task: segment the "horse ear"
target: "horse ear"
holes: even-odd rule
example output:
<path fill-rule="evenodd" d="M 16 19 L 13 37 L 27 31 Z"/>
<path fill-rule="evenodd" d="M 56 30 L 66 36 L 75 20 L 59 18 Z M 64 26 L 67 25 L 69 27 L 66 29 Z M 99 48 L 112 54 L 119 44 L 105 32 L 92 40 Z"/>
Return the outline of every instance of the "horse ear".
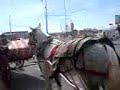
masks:
<path fill-rule="evenodd" d="M 38 27 L 41 28 L 41 23 L 40 24 L 39 22 Z"/>
<path fill-rule="evenodd" d="M 40 22 L 36 28 L 37 29 L 41 30 L 41 24 Z"/>
<path fill-rule="evenodd" d="M 32 30 L 34 30 L 34 28 L 30 27 L 28 27 Z"/>

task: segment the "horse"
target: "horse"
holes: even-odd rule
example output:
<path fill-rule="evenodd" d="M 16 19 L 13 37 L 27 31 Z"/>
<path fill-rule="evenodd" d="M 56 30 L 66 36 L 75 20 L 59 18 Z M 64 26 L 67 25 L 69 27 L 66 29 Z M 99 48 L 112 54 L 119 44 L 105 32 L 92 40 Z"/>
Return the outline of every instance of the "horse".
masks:
<path fill-rule="evenodd" d="M 28 45 L 29 39 L 18 38 L 18 39 L 13 40 L 9 40 L 6 35 L 5 36 L 4 34 L 0 36 L 0 45 L 4 46 L 7 45 L 10 51 L 10 54 L 12 55 L 9 55 L 10 65 L 12 69 L 20 68 L 23 67 L 24 63 L 24 60 L 29 60 L 27 59 L 32 58 L 33 54 L 32 51 L 33 51 L 31 46 Z"/>
<path fill-rule="evenodd" d="M 9 41 L 9 43 L 7 45 L 10 51 L 10 53 L 9 57 L 11 68 L 16 69 L 14 68 L 19 68 L 23 67 L 24 63 L 24 61 L 30 59 L 28 58 L 32 58 L 33 54 L 32 51 L 32 47 L 28 45 L 29 39 L 18 38 L 20 39 Z M 12 64 L 12 66 L 11 63 L 13 63 L 15 63 L 15 65 Z"/>
<path fill-rule="evenodd" d="M 10 64 L 11 66 L 11 63 L 15 62 L 14 63 L 18 62 L 16 63 L 20 62 L 19 64 L 18 65 L 19 67 L 23 67 L 21 65 L 25 64 L 23 63 L 25 62 L 21 63 L 21 61 L 22 61 L 26 60 L 30 58 L 32 58 L 33 54 L 32 51 L 32 47 L 28 45 L 29 39 L 21 39 L 17 40 L 9 41 L 5 38 L 1 37 L 3 38 L 0 38 L 0 87 L 1 87 L 0 89 L 4 87 L 4 86 L 10 88 L 11 84 L 11 71 L 13 68 L 11 68 Z M 16 67 L 14 68 L 15 69 L 16 69 Z M 2 90 L 4 90 L 3 88 Z"/>
<path fill-rule="evenodd" d="M 11 75 L 10 72 L 11 74 L 10 68 L 8 62 L 9 64 L 9 61 L 7 57 L 9 57 L 7 55 L 9 52 L 9 50 L 7 46 L 0 46 L 0 89 L 2 90 L 6 90 L 11 87 L 10 86 Z"/>
<path fill-rule="evenodd" d="M 74 40 L 70 40 L 69 43 L 63 42 L 61 41 L 50 37 L 50 35 L 47 35 L 41 31 L 41 29 L 39 26 L 35 28 L 29 28 L 33 31 L 31 32 L 30 33 L 30 41 L 35 43 L 37 48 L 36 54 L 37 56 L 38 62 L 42 72 L 45 78 L 46 82 L 46 89 L 51 90 L 51 83 L 50 79 L 54 77 L 59 86 L 61 86 L 60 79 L 57 77 L 62 76 L 75 90 L 79 90 L 81 89 L 77 83 L 82 84 L 83 90 L 100 90 L 101 87 L 104 90 L 114 90 L 112 89 L 111 89 L 113 84 L 115 84 L 116 85 L 119 80 L 120 75 L 119 70 L 119 59 L 117 54 L 112 43 L 109 39 L 105 38 L 101 38 L 97 39 L 95 38 L 91 39 L 87 38 L 88 40 L 85 39 L 86 37 L 80 39 Z M 72 57 L 66 57 L 63 56 L 66 54 L 66 51 L 68 56 L 69 56 L 69 53 L 68 53 L 71 49 L 70 48 L 72 48 L 73 49 L 72 52 L 74 53 Z M 71 45 L 71 44 L 76 42 L 77 40 L 77 44 L 74 46 Z M 63 48 L 62 46 L 68 46 L 69 48 Z M 75 78 L 77 75 L 77 79 L 78 83 L 77 81 L 76 83 Z M 43 61 L 43 63 L 39 63 L 42 59 Z M 55 53 L 58 53 L 59 51 L 60 55 Z M 63 55 L 62 55 L 64 51 L 65 54 Z M 77 52 L 75 51 L 76 49 L 77 51 Z M 80 44 L 83 43 L 82 45 Z M 55 61 L 53 60 L 56 59 Z"/>

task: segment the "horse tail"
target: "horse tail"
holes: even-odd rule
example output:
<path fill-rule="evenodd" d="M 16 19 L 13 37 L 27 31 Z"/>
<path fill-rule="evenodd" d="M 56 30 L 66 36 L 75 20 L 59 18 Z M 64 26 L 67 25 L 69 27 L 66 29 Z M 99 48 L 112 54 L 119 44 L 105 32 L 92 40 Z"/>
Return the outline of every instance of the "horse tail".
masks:
<path fill-rule="evenodd" d="M 109 73 L 108 72 L 109 76 L 109 85 L 108 83 L 109 87 L 111 87 L 115 84 L 117 84 L 120 79 L 120 71 L 119 62 L 116 54 L 112 48 L 108 45 L 107 49 L 109 58 L 109 63 L 110 61 L 109 66 L 109 71 L 108 69 Z"/>
<path fill-rule="evenodd" d="M 109 63 L 110 61 L 109 66 L 109 79 L 113 81 L 119 80 L 119 79 L 120 75 L 119 77 L 120 67 L 120 58 L 117 52 L 116 51 L 116 50 L 113 43 L 110 39 L 106 38 L 100 38 L 99 41 L 104 47 L 107 53 L 108 53 Z"/>
<path fill-rule="evenodd" d="M 119 66 L 120 64 L 120 58 L 115 48 L 113 43 L 110 39 L 106 37 L 107 38 L 102 38 L 98 40 L 103 44 L 104 43 L 110 46 L 114 51 L 119 61 Z"/>
<path fill-rule="evenodd" d="M 117 58 L 118 57 L 114 57 L 116 56 L 115 52 L 114 54 L 111 53 L 110 59 L 109 72 L 109 78 L 107 84 L 108 90 L 120 90 L 117 88 L 120 88 L 120 71 L 119 62 Z M 109 53 L 110 53 L 110 52 L 109 51 Z"/>

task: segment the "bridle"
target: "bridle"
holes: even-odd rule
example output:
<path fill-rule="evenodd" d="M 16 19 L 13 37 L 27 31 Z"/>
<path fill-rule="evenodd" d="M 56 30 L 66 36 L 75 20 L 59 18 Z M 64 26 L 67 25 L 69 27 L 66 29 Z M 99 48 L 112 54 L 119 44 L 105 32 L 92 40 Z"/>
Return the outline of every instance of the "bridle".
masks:
<path fill-rule="evenodd" d="M 37 56 L 39 56 L 45 59 L 44 55 L 43 54 L 47 46 L 48 46 L 52 43 L 49 43 L 52 41 L 52 37 L 51 40 L 47 39 L 47 40 L 40 42 L 42 43 L 37 43 Z"/>

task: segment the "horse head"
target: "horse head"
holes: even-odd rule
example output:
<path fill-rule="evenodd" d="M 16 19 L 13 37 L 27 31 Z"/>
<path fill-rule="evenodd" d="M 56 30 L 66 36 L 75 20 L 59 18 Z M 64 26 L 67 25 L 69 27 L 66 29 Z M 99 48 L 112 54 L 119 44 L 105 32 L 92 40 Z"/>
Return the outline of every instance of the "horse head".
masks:
<path fill-rule="evenodd" d="M 46 40 L 51 36 L 46 33 L 42 32 L 41 28 L 41 24 L 40 24 L 35 28 L 31 28 L 31 27 L 29 28 L 33 31 L 31 32 L 30 33 L 30 40 L 35 42 L 36 43 L 40 43 Z"/>
<path fill-rule="evenodd" d="M 6 55 L 9 51 L 8 47 L 6 46 L 0 46 L 0 54 L 2 55 Z"/>

